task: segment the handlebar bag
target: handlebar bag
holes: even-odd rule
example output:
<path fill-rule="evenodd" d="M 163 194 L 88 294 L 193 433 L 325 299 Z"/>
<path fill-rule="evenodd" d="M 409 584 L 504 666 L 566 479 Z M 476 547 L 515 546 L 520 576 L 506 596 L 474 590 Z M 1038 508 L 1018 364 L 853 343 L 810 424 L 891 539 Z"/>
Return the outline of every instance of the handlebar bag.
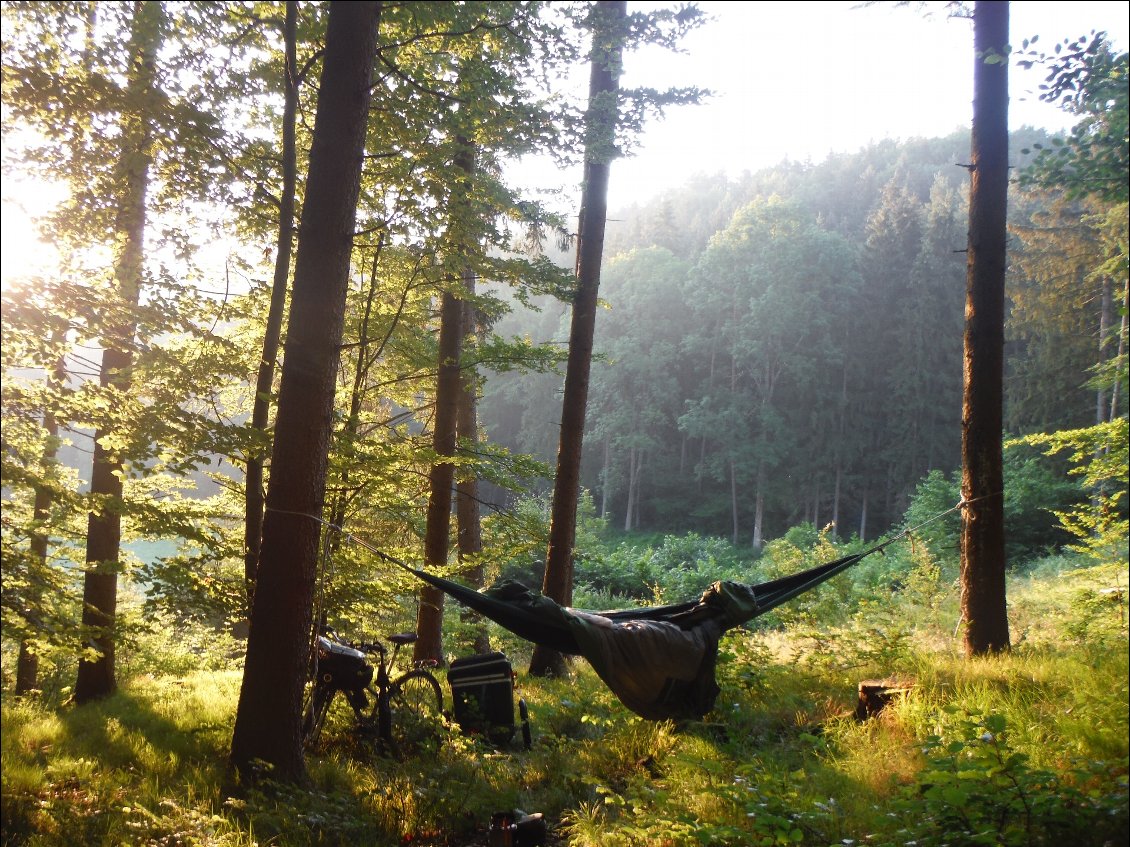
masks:
<path fill-rule="evenodd" d="M 362 689 L 369 685 L 373 678 L 374 670 L 367 660 L 363 652 L 320 636 L 317 643 L 318 677 L 340 691 L 354 691 Z"/>

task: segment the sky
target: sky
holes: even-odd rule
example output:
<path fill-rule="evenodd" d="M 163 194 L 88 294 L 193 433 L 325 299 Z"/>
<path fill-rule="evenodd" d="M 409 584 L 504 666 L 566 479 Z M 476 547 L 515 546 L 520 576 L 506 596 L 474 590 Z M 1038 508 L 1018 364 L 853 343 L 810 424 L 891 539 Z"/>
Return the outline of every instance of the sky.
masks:
<path fill-rule="evenodd" d="M 695 173 L 724 171 L 734 176 L 789 160 L 821 162 L 830 152 L 854 152 L 878 140 L 941 136 L 969 126 L 972 113 L 972 21 L 947 18 L 941 2 L 899 7 L 888 1 L 863 7 L 857 2 L 698 2 L 713 19 L 686 37 L 682 56 L 655 48 L 625 56 L 624 86 L 698 85 L 716 92 L 704 105 L 679 107 L 648 128 L 637 155 L 612 164 L 609 206 L 621 208 L 687 182 Z M 1118 49 L 1126 50 L 1130 2 L 1073 2 L 1012 0 L 1009 31 L 1014 44 L 1038 34 L 1037 46 L 1051 51 L 1056 41 L 1105 29 Z M 1043 74 L 1010 66 L 1010 124 L 1064 129 L 1074 123 L 1070 116 L 1036 98 Z M 932 11 L 929 18 L 915 7 L 921 5 Z"/>
<path fill-rule="evenodd" d="M 616 161 L 611 170 L 609 204 L 613 210 L 646 201 L 665 190 L 681 186 L 700 173 L 725 172 L 733 176 L 788 160 L 820 162 L 831 152 L 851 153 L 877 140 L 941 136 L 969 125 L 972 111 L 972 22 L 946 18 L 941 1 L 902 7 L 886 1 L 862 7 L 854 0 L 831 2 L 783 0 L 724 2 L 705 0 L 696 4 L 713 19 L 686 37 L 682 54 L 650 47 L 626 56 L 623 85 L 658 87 L 695 85 L 715 92 L 703 105 L 679 107 L 647 127 L 634 156 Z M 1040 47 L 1050 50 L 1057 41 L 1105 29 L 1118 49 L 1127 49 L 1130 2 L 1067 2 L 1063 0 L 1012 0 L 1010 29 L 1014 44 L 1038 34 Z M 22 191 L 19 183 L 5 178 L 0 273 L 3 279 L 52 263 L 51 249 L 37 242 L 26 217 L 43 212 L 53 193 L 40 187 Z M 1037 99 L 1041 73 L 1010 69 L 1010 124 L 1065 129 L 1072 117 Z M 579 205 L 580 173 L 562 173 L 543 163 L 524 163 L 513 175 L 546 188 L 564 188 L 559 209 L 573 215 Z M 584 95 L 588 76 L 580 73 L 574 83 Z M 917 9 L 922 4 L 934 12 L 928 17 Z M 647 7 L 642 3 L 629 3 L 630 9 Z"/>

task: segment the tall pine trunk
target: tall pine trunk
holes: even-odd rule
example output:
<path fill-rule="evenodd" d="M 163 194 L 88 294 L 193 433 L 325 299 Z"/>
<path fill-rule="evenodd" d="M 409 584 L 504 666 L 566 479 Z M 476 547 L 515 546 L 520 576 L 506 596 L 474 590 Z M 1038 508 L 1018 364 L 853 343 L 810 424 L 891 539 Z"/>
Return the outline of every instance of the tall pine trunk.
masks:
<path fill-rule="evenodd" d="M 122 116 L 117 181 L 121 191 L 114 230 L 121 242 L 114 273 L 121 322 L 105 335 L 99 381 L 104 391 L 126 395 L 130 390 L 137 319 L 131 316 L 139 302 L 144 266 L 144 243 L 147 214 L 146 205 L 151 155 L 150 105 L 156 82 L 156 57 L 162 38 L 165 14 L 159 3 L 134 3 L 129 53 L 130 63 L 126 88 L 126 104 Z M 80 704 L 107 696 L 115 690 L 115 626 L 119 562 L 121 551 L 121 513 L 119 507 L 123 493 L 124 464 L 117 450 L 106 446 L 116 433 L 112 429 L 101 426 L 95 430 L 90 490 L 94 504 L 88 520 L 82 623 L 91 629 L 99 657 L 79 660 L 74 700 Z"/>
<path fill-rule="evenodd" d="M 255 777 L 259 761 L 269 764 L 273 780 L 302 781 L 306 774 L 301 741 L 301 705 L 309 658 L 311 611 L 332 424 L 337 371 L 363 157 L 380 2 L 331 2 L 322 72 L 294 275 L 291 315 L 283 365 L 263 536 L 243 679 L 232 740 L 231 763 L 243 778 Z"/>
<path fill-rule="evenodd" d="M 627 17 L 625 0 L 596 3 L 591 12 L 592 48 L 584 169 L 573 304 L 560 433 L 543 592 L 558 603 L 569 604 L 572 597 L 577 503 L 579 498 L 583 432 L 586 411 L 598 294 L 607 212 L 607 193 L 611 160 L 616 156 L 615 142 L 624 29 Z M 529 673 L 537 675 L 562 675 L 566 669 L 563 655 L 538 644 L 533 653 Z"/>
<path fill-rule="evenodd" d="M 284 75 L 285 94 L 282 121 L 282 189 L 279 201 L 279 226 L 272 288 L 261 358 L 258 369 L 251 421 L 252 428 L 265 436 L 268 428 L 271 395 L 282 328 L 293 243 L 295 198 L 297 179 L 296 122 L 298 98 L 297 57 L 297 0 L 287 0 L 284 27 L 285 60 Z M 245 578 L 248 611 L 253 603 L 255 577 L 260 551 L 264 513 L 264 453 L 255 452 L 248 457 L 245 479 Z"/>
<path fill-rule="evenodd" d="M 1008 150 L 1008 83 L 1007 60 L 1009 5 L 998 0 L 977 0 L 974 13 L 975 56 L 970 205 L 964 347 L 963 439 L 962 497 L 965 503 L 961 542 L 961 609 L 965 625 L 965 651 L 970 656 L 1002 651 L 1009 647 L 1005 578 L 1002 418 Z"/>

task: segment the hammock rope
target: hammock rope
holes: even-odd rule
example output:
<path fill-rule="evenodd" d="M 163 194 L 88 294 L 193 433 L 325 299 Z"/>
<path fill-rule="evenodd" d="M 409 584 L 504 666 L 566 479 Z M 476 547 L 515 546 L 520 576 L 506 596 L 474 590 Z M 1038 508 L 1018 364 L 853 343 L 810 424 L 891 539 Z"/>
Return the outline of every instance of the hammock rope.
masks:
<path fill-rule="evenodd" d="M 623 704 L 646 720 L 701 718 L 712 709 L 720 689 L 714 675 L 720 635 L 812 589 L 886 547 L 967 505 L 964 501 L 866 549 L 803 571 L 755 585 L 726 581 L 716 582 L 697 600 L 673 605 L 593 612 L 568 608 L 515 582 L 505 582 L 483 592 L 414 567 L 318 516 L 268 507 L 271 511 L 309 518 L 438 589 L 520 637 L 565 654 L 583 656 Z"/>
<path fill-rule="evenodd" d="M 756 614 L 761 615 L 811 590 L 863 560 L 973 502 L 964 498 L 953 506 L 895 534 L 889 538 L 864 550 L 809 569 L 752 586 L 756 597 Z M 385 552 L 341 527 L 312 514 L 267 506 L 267 511 L 308 518 L 340 534 L 342 538 L 363 548 L 382 560 L 399 568 L 454 597 L 458 601 L 494 620 L 524 638 L 540 643 L 539 637 L 528 637 L 527 632 L 537 633 L 542 630 L 540 615 L 529 616 L 519 615 L 512 616 L 512 621 L 521 631 L 515 630 L 506 622 L 498 620 L 500 605 L 506 602 L 464 585 L 429 573 Z M 695 611 L 701 608 L 702 600 L 693 600 L 677 604 L 587 613 L 619 621 L 664 619 L 684 622 Z M 561 652 L 577 652 L 562 648 Z"/>

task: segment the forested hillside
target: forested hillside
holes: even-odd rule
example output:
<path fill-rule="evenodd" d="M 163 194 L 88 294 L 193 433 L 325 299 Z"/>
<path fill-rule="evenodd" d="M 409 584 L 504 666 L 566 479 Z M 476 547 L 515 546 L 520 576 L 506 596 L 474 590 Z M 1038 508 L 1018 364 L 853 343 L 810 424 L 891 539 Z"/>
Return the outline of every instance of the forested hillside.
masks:
<path fill-rule="evenodd" d="M 696 531 L 759 547 L 801 521 L 833 526 L 839 536 L 876 537 L 901 520 L 918 483 L 933 470 L 948 475 L 960 466 L 962 349 L 965 265 L 968 132 L 943 138 L 879 143 L 855 154 L 833 156 L 819 164 L 790 162 L 736 179 L 698 173 L 648 204 L 612 212 L 601 295 L 608 309 L 599 315 L 584 478 L 601 515 L 625 530 Z M 1125 415 L 1126 398 L 1087 384 L 1094 370 L 1118 355 L 1116 344 L 1102 343 L 1120 317 L 1112 280 L 1091 272 L 1119 236 L 1103 218 L 1103 205 L 1015 187 L 1011 195 L 1006 421 L 1012 435 L 1086 426 Z M 493 441 L 550 460 L 556 447 L 556 381 L 551 376 L 510 373 L 489 377 L 480 409 Z M 563 309 L 547 300 L 541 313 L 515 310 L 495 330 L 543 340 L 564 339 Z M 1023 166 L 1033 145 L 1048 141 L 1040 132 L 1024 131 L 1010 141 L 1017 168 Z"/>
<path fill-rule="evenodd" d="M 5 6 L 5 165 L 18 180 L 59 189 L 62 200 L 36 223 L 59 263 L 14 280 L 3 290 L 4 635 L 27 660 L 90 646 L 83 659 L 111 672 L 118 583 L 143 594 L 144 608 L 226 625 L 249 616 L 266 522 L 303 534 L 280 548 L 284 562 L 303 549 L 304 613 L 401 620 L 417 605 L 415 581 L 346 539 L 352 531 L 392 555 L 418 562 L 430 532 L 432 567 L 453 567 L 477 585 L 514 571 L 538 581 L 549 527 L 545 500 L 558 441 L 576 223 L 550 211 L 526 186 L 508 184 L 504 164 L 534 154 L 577 163 L 585 154 L 586 105 L 538 87 L 583 64 L 595 7 L 546 4 L 407 4 L 382 9 L 357 201 L 336 197 L 332 208 L 355 205 L 333 292 L 299 293 L 296 251 L 313 155 L 329 11 L 320 5 L 112 4 Z M 818 162 L 789 162 L 738 177 L 693 172 L 653 201 L 607 213 L 581 476 L 593 517 L 612 531 L 722 537 L 749 559 L 802 523 L 841 539 L 874 539 L 901 525 L 914 506 L 953 507 L 959 461 L 969 134 L 883 142 Z M 1050 68 L 1048 99 L 1080 118 L 1067 140 L 1026 129 L 1012 139 L 1006 435 L 1051 437 L 1007 448 L 1015 562 L 1066 543 L 1070 533 L 1047 513 L 1109 502 L 1108 522 L 1124 520 L 1125 499 L 1080 487 L 1077 428 L 1126 420 L 1126 246 L 1123 57 L 1100 38 L 1069 45 Z M 650 116 L 697 102 L 701 91 L 627 89 L 616 132 L 626 147 Z M 675 46 L 700 16 L 671 9 L 632 14 L 631 42 Z M 275 438 L 284 376 L 311 373 L 311 349 L 319 347 L 322 387 L 292 390 L 303 448 Z M 286 505 L 264 506 L 273 474 L 326 452 Z M 135 559 L 136 543 L 174 553 Z M 583 519 L 577 549 L 583 561 L 589 525 Z M 107 672 L 93 690 L 113 689 Z"/>
<path fill-rule="evenodd" d="M 634 847 L 753 844 L 1103 845 L 1126 842 L 1127 823 L 1128 57 L 1102 35 L 1008 45 L 1008 2 L 975 2 L 973 133 L 906 140 L 727 177 L 688 167 L 680 186 L 624 209 L 608 209 L 608 181 L 654 120 L 707 99 L 691 80 L 665 89 L 624 72 L 633 52 L 677 50 L 705 20 L 698 7 L 601 2 L 6 2 L 2 5 L 4 249 L 21 248 L 2 292 L 2 846 L 480 845 L 540 824 L 534 843 Z M 1043 100 L 1072 117 L 1068 132 L 1017 131 L 1008 148 L 1008 75 L 1025 64 L 1041 68 Z M 579 213 L 568 218 L 514 168 L 529 157 L 578 170 Z"/>

